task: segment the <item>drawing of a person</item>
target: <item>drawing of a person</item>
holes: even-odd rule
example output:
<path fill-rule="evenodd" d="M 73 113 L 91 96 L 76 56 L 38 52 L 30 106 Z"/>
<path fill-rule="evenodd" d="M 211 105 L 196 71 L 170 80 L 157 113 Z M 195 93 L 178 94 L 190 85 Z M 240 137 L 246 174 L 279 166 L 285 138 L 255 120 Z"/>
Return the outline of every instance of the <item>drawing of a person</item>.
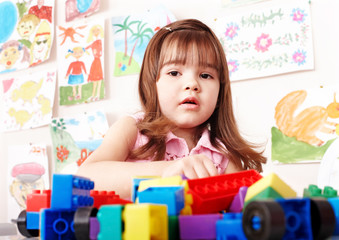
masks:
<path fill-rule="evenodd" d="M 15 71 L 14 65 L 16 64 L 19 59 L 21 55 L 21 52 L 23 52 L 21 63 L 28 62 L 29 62 L 29 58 L 30 56 L 27 48 L 26 47 L 15 40 L 9 40 L 9 41 L 3 44 L 0 49 L 0 64 L 4 66 L 5 70 L 1 71 L 0 73 L 3 73 Z"/>
<path fill-rule="evenodd" d="M 86 49 L 90 49 L 91 48 L 93 53 L 94 59 L 91 65 L 90 70 L 88 77 L 88 82 L 92 82 L 93 84 L 93 88 L 91 97 L 88 99 L 91 101 L 96 101 L 100 99 L 100 93 L 101 85 L 103 78 L 103 73 L 101 61 L 102 51 L 102 42 L 100 38 L 103 38 L 104 34 L 103 28 L 99 25 L 94 25 L 90 30 L 89 36 L 87 40 L 87 42 L 92 42 L 88 47 L 87 45 Z M 92 43 L 94 37 L 96 40 Z"/>
<path fill-rule="evenodd" d="M 23 44 L 28 48 L 30 48 L 31 44 L 30 39 L 29 39 L 31 35 L 34 31 L 38 24 L 39 24 L 40 20 L 38 17 L 32 14 L 25 14 L 20 20 L 17 26 L 17 30 L 22 39 L 18 40 L 19 42 Z"/>
<path fill-rule="evenodd" d="M 86 51 L 84 48 L 80 47 L 74 47 L 73 50 L 69 50 L 68 52 L 69 52 L 66 56 L 67 59 L 69 56 L 73 56 L 76 60 L 69 65 L 65 78 L 67 79 L 68 77 L 68 84 L 72 86 L 73 90 L 73 96 L 69 96 L 68 99 L 70 101 L 75 100 L 73 99 L 78 100 L 82 98 L 82 85 L 80 84 L 84 83 L 84 79 L 83 72 L 87 74 L 84 62 L 78 60 L 83 56 L 83 55 Z"/>
<path fill-rule="evenodd" d="M 45 19 L 49 21 L 51 24 L 52 20 L 52 7 L 50 6 L 44 6 L 44 0 L 37 0 L 37 5 L 33 6 L 29 9 L 29 14 L 33 14 L 37 16 L 37 17 L 41 19 Z"/>
<path fill-rule="evenodd" d="M 49 55 L 49 51 L 51 47 L 51 41 L 52 43 L 50 24 L 46 21 L 42 21 L 37 31 L 33 41 L 30 49 L 31 57 L 30 62 L 30 66 L 33 66 L 38 64 L 46 60 Z"/>

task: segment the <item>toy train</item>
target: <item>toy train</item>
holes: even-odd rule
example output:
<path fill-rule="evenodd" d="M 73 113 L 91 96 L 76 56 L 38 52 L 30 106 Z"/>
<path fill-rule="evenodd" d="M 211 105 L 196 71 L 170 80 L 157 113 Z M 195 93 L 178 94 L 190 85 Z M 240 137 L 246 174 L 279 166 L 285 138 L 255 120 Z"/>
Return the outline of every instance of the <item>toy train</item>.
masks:
<path fill-rule="evenodd" d="M 339 199 L 336 191 L 328 187 L 323 191 L 312 184 L 309 189 L 305 189 L 304 198 L 296 198 L 296 193 L 277 176 L 273 174 L 263 177 L 253 169 L 242 172 L 192 180 L 177 176 L 166 178 L 136 178 L 133 182 L 133 202 L 122 199 L 113 192 L 99 191 L 94 190 L 94 183 L 89 179 L 73 175 L 65 175 L 57 174 L 53 175 L 52 190 L 35 191 L 27 197 L 27 209 L 21 212 L 17 221 L 17 226 L 20 233 L 27 237 L 35 237 L 40 236 L 41 240 L 66 239 L 99 239 L 149 240 L 172 239 L 218 239 L 223 240 L 240 239 L 325 239 L 334 235 L 339 235 Z"/>

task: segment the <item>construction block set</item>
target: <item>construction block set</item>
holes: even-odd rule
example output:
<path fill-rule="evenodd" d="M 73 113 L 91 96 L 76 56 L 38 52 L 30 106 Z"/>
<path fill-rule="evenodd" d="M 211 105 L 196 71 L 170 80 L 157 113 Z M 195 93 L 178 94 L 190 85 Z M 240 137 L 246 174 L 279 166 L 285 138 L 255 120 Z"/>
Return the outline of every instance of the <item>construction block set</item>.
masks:
<path fill-rule="evenodd" d="M 339 236 L 339 199 L 337 195 L 337 191 L 330 187 L 325 187 L 323 191 L 314 184 L 305 189 L 303 198 L 297 198 L 296 192 L 273 173 L 263 177 L 257 172 L 253 170 L 246 170 L 241 172 L 191 180 L 181 176 L 177 176 L 165 178 L 155 177 L 140 177 L 133 180 L 132 202 L 121 198 L 113 191 L 94 191 L 94 182 L 89 179 L 73 175 L 67 175 L 57 174 L 53 175 L 52 190 L 35 191 L 27 197 L 27 209 L 21 212 L 17 220 L 17 225 L 20 233 L 27 237 L 39 237 L 44 240 L 78 239 L 107 240 L 113 239 L 126 240 L 172 240 L 180 239 L 184 240 L 215 239 L 221 240 L 264 239 L 326 239 L 332 236 Z"/>

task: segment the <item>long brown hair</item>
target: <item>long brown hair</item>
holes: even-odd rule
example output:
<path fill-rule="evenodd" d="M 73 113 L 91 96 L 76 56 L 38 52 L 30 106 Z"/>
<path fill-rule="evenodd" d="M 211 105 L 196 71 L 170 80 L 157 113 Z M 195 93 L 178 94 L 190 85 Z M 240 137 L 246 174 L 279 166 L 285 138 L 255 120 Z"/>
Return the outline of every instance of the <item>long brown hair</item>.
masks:
<path fill-rule="evenodd" d="M 175 56 L 170 56 L 171 61 L 184 64 L 194 57 L 197 57 L 199 65 L 207 65 L 213 63 L 219 74 L 220 84 L 220 89 L 216 108 L 211 116 L 205 123 L 198 127 L 198 132 L 196 136 L 198 139 L 203 129 L 208 126 L 210 129 L 210 140 L 213 146 L 224 152 L 231 161 L 238 167 L 244 169 L 255 169 L 262 172 L 261 164 L 266 162 L 266 158 L 259 152 L 254 150 L 255 146 L 244 140 L 240 134 L 234 117 L 231 90 L 229 75 L 225 53 L 218 39 L 210 28 L 198 20 L 192 19 L 187 19 L 174 22 L 159 30 L 150 41 L 146 49 L 141 69 L 139 81 L 139 95 L 142 107 L 145 114 L 144 119 L 138 122 L 137 126 L 141 133 L 145 135 L 149 138 L 149 142 L 132 152 L 130 158 L 141 158 L 151 157 L 155 160 L 163 160 L 166 149 L 166 136 L 169 131 L 174 129 L 175 127 L 169 120 L 162 115 L 158 101 L 156 83 L 159 77 L 160 71 L 164 63 L 166 54 L 172 54 L 167 50 L 174 46 L 176 49 Z M 225 145 L 226 149 L 218 143 L 217 138 Z M 197 52 L 191 53 L 194 45 Z"/>

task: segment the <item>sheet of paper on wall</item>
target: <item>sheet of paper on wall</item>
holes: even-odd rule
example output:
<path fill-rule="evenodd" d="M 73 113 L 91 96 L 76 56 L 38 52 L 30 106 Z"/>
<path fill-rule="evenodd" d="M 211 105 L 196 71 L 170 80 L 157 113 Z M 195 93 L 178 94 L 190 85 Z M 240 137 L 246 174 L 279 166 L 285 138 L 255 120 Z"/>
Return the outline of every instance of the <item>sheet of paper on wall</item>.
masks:
<path fill-rule="evenodd" d="M 57 27 L 57 53 L 59 84 L 59 105 L 69 105 L 92 102 L 100 100 L 105 97 L 104 80 L 104 19 L 99 19 L 101 20 L 75 22 L 70 25 Z"/>
<path fill-rule="evenodd" d="M 105 113 L 101 111 L 97 111 L 95 112 L 90 112 L 62 118 L 54 118 L 50 125 L 50 129 L 52 140 L 53 157 L 55 166 L 55 173 L 75 174 L 78 168 L 86 159 L 101 143 L 105 134 L 108 129 L 108 124 Z"/>
<path fill-rule="evenodd" d="M 56 81 L 56 70 L 44 70 L 36 73 L 25 74 L 19 77 L 5 78 L 2 80 L 3 90 L 3 109 L 0 127 L 2 131 L 13 131 L 34 128 L 49 124 L 52 118 L 52 113 Z"/>
<path fill-rule="evenodd" d="M 66 22 L 72 21 L 79 18 L 84 18 L 89 16 L 99 10 L 100 6 L 100 0 L 66 0 L 65 3 L 65 18 Z"/>
<path fill-rule="evenodd" d="M 33 189 L 39 190 L 50 189 L 49 176 L 49 168 L 47 152 L 45 144 L 27 144 L 23 145 L 12 145 L 8 146 L 8 172 L 7 176 L 8 188 L 8 220 L 17 219 L 20 212 L 26 208 L 26 200 L 27 194 L 31 194 Z"/>
<path fill-rule="evenodd" d="M 49 58 L 54 34 L 54 0 L 47 0 L 43 1 L 35 0 L 24 0 L 20 1 L 14 0 L 0 1 L 0 74 L 12 72 L 17 70 L 24 69 L 37 65 L 45 61 Z"/>
<path fill-rule="evenodd" d="M 176 19 L 172 13 L 163 6 L 160 5 L 156 7 L 139 14 L 118 17 L 114 17 L 111 19 L 113 35 L 114 35 L 115 59 L 114 76 L 121 76 L 133 74 L 139 74 L 145 50 L 152 36 L 162 27 L 172 22 L 176 21 Z"/>
<path fill-rule="evenodd" d="M 238 7 L 242 6 L 256 3 L 264 1 L 269 1 L 267 0 L 221 0 L 222 6 L 225 7 Z"/>
<path fill-rule="evenodd" d="M 237 15 L 229 15 L 219 18 L 215 22 L 215 30 L 224 48 L 226 55 L 231 81 L 262 77 L 291 72 L 306 70 L 310 70 L 314 68 L 314 62 L 312 32 L 310 5 L 307 1 L 289 1 L 280 3 L 272 6 L 265 3 L 256 4 L 255 10 Z"/>
<path fill-rule="evenodd" d="M 335 153 L 337 162 L 339 157 L 337 145 L 339 130 L 339 105 L 338 101 L 339 93 L 339 85 L 310 89 L 302 89 L 290 92 L 281 97 L 275 108 L 275 116 L 274 114 L 275 124 L 271 130 L 272 137 L 271 158 L 276 163 L 297 163 L 326 161 L 333 161 L 325 156 L 331 156 Z"/>

